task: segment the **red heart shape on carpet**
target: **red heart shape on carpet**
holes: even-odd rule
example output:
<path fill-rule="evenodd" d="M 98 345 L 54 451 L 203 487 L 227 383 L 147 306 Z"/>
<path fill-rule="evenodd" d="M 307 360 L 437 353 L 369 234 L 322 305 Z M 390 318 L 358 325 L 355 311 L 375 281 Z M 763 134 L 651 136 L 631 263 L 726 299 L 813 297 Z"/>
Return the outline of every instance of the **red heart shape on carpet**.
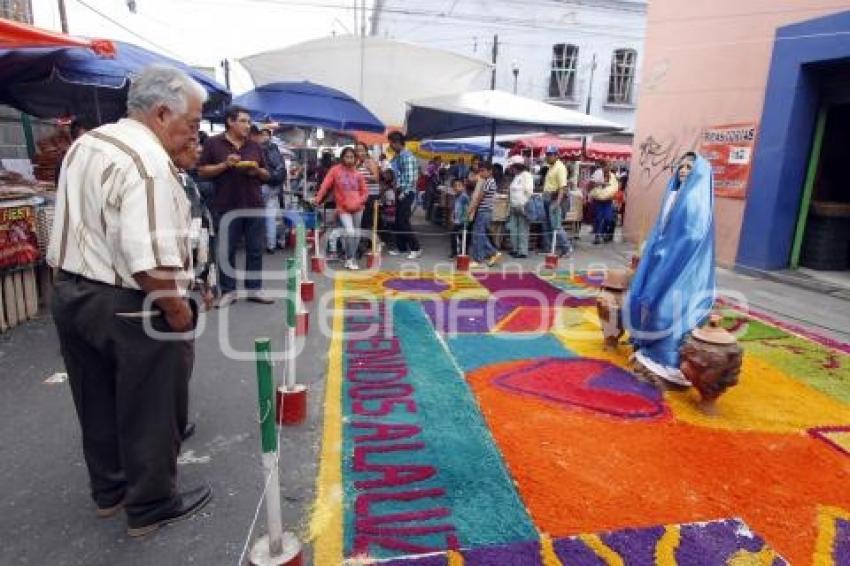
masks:
<path fill-rule="evenodd" d="M 509 372 L 497 376 L 492 383 L 501 388 L 512 392 L 536 397 L 553 402 L 625 419 L 642 419 L 662 417 L 668 414 L 661 392 L 651 385 L 641 381 L 627 371 L 606 361 L 584 358 L 563 359 L 559 358 L 544 358 L 521 363 L 520 367 L 514 366 Z"/>

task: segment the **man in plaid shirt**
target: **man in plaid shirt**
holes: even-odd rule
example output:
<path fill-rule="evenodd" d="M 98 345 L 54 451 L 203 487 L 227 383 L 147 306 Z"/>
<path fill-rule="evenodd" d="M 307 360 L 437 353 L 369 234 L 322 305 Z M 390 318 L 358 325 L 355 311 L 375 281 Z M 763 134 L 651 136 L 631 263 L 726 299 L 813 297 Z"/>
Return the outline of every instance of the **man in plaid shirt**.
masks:
<path fill-rule="evenodd" d="M 397 186 L 399 192 L 396 213 L 396 221 L 395 225 L 397 250 L 390 251 L 391 254 L 408 253 L 407 259 L 415 259 L 421 256 L 421 250 L 418 240 L 413 232 L 410 220 L 416 196 L 416 184 L 419 174 L 419 167 L 415 156 L 405 148 L 405 136 L 400 132 L 393 132 L 387 137 L 395 154 L 391 163 L 396 174 Z"/>

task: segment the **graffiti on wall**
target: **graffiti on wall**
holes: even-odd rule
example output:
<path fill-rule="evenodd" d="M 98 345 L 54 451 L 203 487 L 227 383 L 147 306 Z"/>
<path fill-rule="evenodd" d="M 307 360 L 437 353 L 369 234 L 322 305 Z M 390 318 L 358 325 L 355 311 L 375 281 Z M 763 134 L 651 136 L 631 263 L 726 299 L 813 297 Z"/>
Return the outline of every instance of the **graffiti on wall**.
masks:
<path fill-rule="evenodd" d="M 639 154 L 638 163 L 640 170 L 641 185 L 647 189 L 660 177 L 672 174 L 674 166 L 683 153 L 693 149 L 696 145 L 699 138 L 699 131 L 687 131 L 679 135 L 668 136 L 660 139 L 651 134 L 638 144 Z"/>

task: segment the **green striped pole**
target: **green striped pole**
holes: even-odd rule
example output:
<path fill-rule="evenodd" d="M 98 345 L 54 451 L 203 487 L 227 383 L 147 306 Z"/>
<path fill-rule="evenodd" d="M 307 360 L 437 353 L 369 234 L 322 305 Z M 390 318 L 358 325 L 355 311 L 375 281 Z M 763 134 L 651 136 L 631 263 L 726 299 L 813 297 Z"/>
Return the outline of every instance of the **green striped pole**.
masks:
<path fill-rule="evenodd" d="M 295 328 L 296 324 L 296 316 L 298 307 L 297 300 L 298 300 L 297 261 L 295 258 L 287 258 L 286 263 L 287 283 L 286 290 L 286 323 L 289 328 Z"/>
<path fill-rule="evenodd" d="M 265 497 L 268 525 L 269 552 L 271 556 L 280 556 L 283 552 L 283 532 L 281 511 L 279 478 L 277 453 L 278 449 L 275 421 L 276 411 L 275 411 L 270 339 L 266 338 L 257 338 L 255 342 L 255 346 L 259 399 L 259 410 L 261 433 L 262 458 L 264 473 L 268 483 L 265 490 Z"/>
<path fill-rule="evenodd" d="M 306 267 L 306 234 L 303 219 L 299 218 L 296 224 L 296 245 L 295 256 L 297 260 L 299 273 L 303 271 Z"/>
<path fill-rule="evenodd" d="M 287 325 L 286 348 L 286 371 L 285 382 L 287 391 L 293 391 L 296 385 L 295 361 L 296 351 L 296 334 L 297 316 L 299 308 L 299 296 L 297 262 L 294 258 L 287 259 Z"/>

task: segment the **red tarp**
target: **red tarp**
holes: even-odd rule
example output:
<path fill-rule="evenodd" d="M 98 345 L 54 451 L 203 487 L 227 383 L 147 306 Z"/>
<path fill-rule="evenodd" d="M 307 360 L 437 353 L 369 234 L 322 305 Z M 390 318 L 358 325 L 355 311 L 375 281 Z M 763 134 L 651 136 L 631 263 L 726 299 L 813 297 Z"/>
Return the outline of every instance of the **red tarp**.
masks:
<path fill-rule="evenodd" d="M 581 154 L 581 149 L 582 145 L 581 140 L 570 140 L 550 135 L 541 135 L 521 138 L 516 141 L 510 152 L 511 155 L 531 151 L 534 156 L 542 154 L 549 145 L 554 146 L 558 148 L 561 157 L 567 157 L 578 158 Z"/>
<path fill-rule="evenodd" d="M 116 47 L 111 41 L 103 40 L 91 40 L 73 37 L 65 34 L 54 32 L 7 19 L 0 18 L 0 48 L 11 49 L 25 47 L 86 47 L 91 49 L 99 55 L 104 56 L 114 56 L 116 52 Z"/>
<path fill-rule="evenodd" d="M 598 160 L 619 161 L 623 161 L 631 159 L 632 149 L 631 145 L 611 143 L 594 142 L 589 144 L 585 155 L 590 159 Z"/>
<path fill-rule="evenodd" d="M 535 157 L 540 155 L 549 146 L 557 146 L 561 158 L 580 158 L 582 151 L 582 140 L 566 139 L 549 135 L 540 135 L 526 138 L 521 138 L 516 141 L 510 152 L 511 155 L 529 152 L 530 150 Z M 632 150 L 631 145 L 610 143 L 593 142 L 588 145 L 585 157 L 594 160 L 601 160 L 622 161 L 631 159 Z"/>

